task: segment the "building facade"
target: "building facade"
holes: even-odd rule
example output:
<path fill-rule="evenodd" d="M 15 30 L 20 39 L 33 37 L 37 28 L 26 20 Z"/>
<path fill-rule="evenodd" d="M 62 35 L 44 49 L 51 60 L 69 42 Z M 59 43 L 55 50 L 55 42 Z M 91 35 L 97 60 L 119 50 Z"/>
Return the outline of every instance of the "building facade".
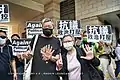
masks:
<path fill-rule="evenodd" d="M 75 0 L 75 10 L 76 18 L 77 20 L 81 20 L 82 27 L 85 28 L 86 25 L 110 25 L 108 24 L 112 25 L 113 37 L 113 41 L 115 44 L 117 38 L 118 39 L 120 36 L 120 0 Z"/>
<path fill-rule="evenodd" d="M 1 4 L 9 4 L 10 14 L 10 22 L 8 23 L 0 23 L 0 26 L 8 26 L 9 28 L 9 36 L 15 33 L 17 33 L 21 35 L 22 37 L 22 34 L 25 35 L 26 21 L 36 21 L 40 20 L 45 17 L 49 17 L 53 19 L 55 21 L 60 19 L 65 20 L 72 20 L 76 19 L 77 20 L 81 20 L 82 27 L 85 31 L 85 26 L 88 25 L 108 25 L 108 24 L 112 25 L 113 34 L 114 36 L 113 41 L 116 41 L 120 36 L 120 0 L 19 0 L 1 0 L 0 3 Z M 57 26 L 55 29 L 55 34 L 57 34 Z"/>

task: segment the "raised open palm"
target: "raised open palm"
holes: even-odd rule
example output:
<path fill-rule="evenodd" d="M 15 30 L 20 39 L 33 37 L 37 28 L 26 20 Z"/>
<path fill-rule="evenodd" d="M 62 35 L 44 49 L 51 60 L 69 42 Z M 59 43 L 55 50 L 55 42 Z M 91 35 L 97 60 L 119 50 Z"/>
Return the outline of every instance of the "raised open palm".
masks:
<path fill-rule="evenodd" d="M 53 50 L 53 48 L 49 45 L 46 46 L 41 49 L 41 51 L 43 59 L 44 61 L 45 59 L 45 61 L 50 59 L 55 50 Z"/>
<path fill-rule="evenodd" d="M 85 45 L 85 49 L 83 46 L 84 53 L 85 51 L 86 56 L 81 56 L 81 58 L 88 60 L 90 60 L 94 58 L 93 49 L 94 48 L 90 48 L 89 45 Z"/>

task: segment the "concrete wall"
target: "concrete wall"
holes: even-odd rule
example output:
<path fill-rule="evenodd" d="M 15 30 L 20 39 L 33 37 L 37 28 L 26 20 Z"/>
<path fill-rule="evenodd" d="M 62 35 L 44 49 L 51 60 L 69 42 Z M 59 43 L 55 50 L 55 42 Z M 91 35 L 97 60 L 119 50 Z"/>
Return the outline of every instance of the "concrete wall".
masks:
<path fill-rule="evenodd" d="M 113 46 L 116 46 L 116 37 L 115 28 L 112 28 L 113 34 Z"/>
<path fill-rule="evenodd" d="M 76 18 L 77 20 L 81 20 L 81 23 L 84 30 L 85 30 L 85 26 L 88 25 L 96 25 L 96 24 L 98 25 L 105 24 L 99 20 L 98 16 L 104 14 L 116 11 L 119 11 L 120 9 L 120 0 L 75 0 L 75 4 Z M 114 25 L 113 26 L 113 43 L 115 43 L 114 46 L 116 43 L 116 37 Z M 119 35 L 120 38 L 120 33 L 118 33 Z"/>
<path fill-rule="evenodd" d="M 75 0 L 76 15 L 76 19 L 82 19 L 94 16 L 103 14 L 115 11 L 120 10 L 120 0 Z"/>
<path fill-rule="evenodd" d="M 85 30 L 85 26 L 88 25 L 96 25 L 97 24 L 98 25 L 105 24 L 99 20 L 98 16 L 104 14 L 116 11 L 119 11 L 120 9 L 120 0 L 75 0 L 75 4 L 76 18 L 77 20 L 81 20 L 81 23 L 84 30 Z M 116 41 L 115 32 L 114 27 L 113 29 L 113 33 L 114 39 L 113 37 L 114 40 L 112 41 Z"/>
<path fill-rule="evenodd" d="M 25 32 L 24 28 L 26 27 L 26 21 L 39 21 L 43 19 L 44 17 L 48 17 L 53 19 L 54 22 L 59 19 L 60 19 L 60 1 L 58 0 L 51 0 L 51 2 L 48 2 L 50 3 L 44 5 L 44 13 L 38 12 L 40 11 L 34 11 L 36 10 L 31 11 L 31 9 L 27 8 L 26 8 L 23 10 L 22 10 L 24 7 L 17 5 L 18 7 L 14 8 L 16 9 L 12 8 L 11 9 L 11 5 L 13 8 L 12 4 L 13 6 L 14 4 L 9 3 L 5 1 L 0 1 L 0 3 L 6 3 L 10 5 L 10 16 L 11 22 L 9 23 L 1 24 L 0 22 L 0 26 L 4 25 L 9 27 L 9 33 L 10 31 L 9 37 L 13 34 L 17 33 L 18 34 L 21 36 L 23 32 Z M 16 10 L 19 10 L 20 8 L 20 10 L 22 13 L 21 12 L 20 15 L 16 13 L 14 13 L 15 12 L 19 12 Z M 23 17 L 21 14 L 22 14 L 26 15 Z M 56 27 L 55 29 L 55 35 L 56 33 Z M 32 4 L 31 7 L 33 6 L 34 7 Z M 36 14 L 33 13 L 37 12 L 36 13 Z M 15 19 L 14 20 L 14 21 L 11 20 Z M 17 15 L 17 20 L 16 18 Z M 19 7 L 19 9 L 17 8 Z M 41 9 L 40 7 L 39 9 Z M 13 12 L 12 11 L 13 9 Z M 24 11 L 25 10 L 27 11 Z M 33 15 L 30 15 L 31 14 Z"/>
<path fill-rule="evenodd" d="M 12 34 L 12 33 L 17 31 L 17 29 L 12 27 L 12 25 L 4 24 L 0 24 L 0 27 L 4 27 L 8 29 L 8 33 L 7 37 L 10 38 Z"/>
<path fill-rule="evenodd" d="M 102 23 L 99 19 L 98 17 L 89 17 L 91 18 L 81 19 L 81 21 L 82 29 L 85 30 L 85 26 L 88 25 L 101 25 Z"/>
<path fill-rule="evenodd" d="M 40 21 L 44 18 L 46 17 L 50 18 L 54 21 L 55 25 L 54 34 L 57 34 L 57 29 L 55 20 L 56 21 L 60 19 L 60 5 L 59 0 L 55 1 L 52 1 L 45 5 L 44 4 L 45 11 L 44 9 L 45 12 L 44 13 L 37 16 L 35 16 L 31 19 L 28 20 L 31 21 Z M 27 26 L 25 24 L 27 23 L 23 22 L 20 24 L 19 25 L 19 32 L 23 32 L 24 32 L 24 28 Z M 21 34 L 22 33 L 20 33 L 20 34 Z"/>

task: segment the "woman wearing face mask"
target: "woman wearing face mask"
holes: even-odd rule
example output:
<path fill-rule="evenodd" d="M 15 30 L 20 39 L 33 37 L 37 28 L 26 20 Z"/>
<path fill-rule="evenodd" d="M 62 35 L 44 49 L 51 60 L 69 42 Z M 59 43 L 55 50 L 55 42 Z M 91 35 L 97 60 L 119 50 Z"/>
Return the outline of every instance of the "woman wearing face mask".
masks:
<path fill-rule="evenodd" d="M 74 39 L 71 35 L 67 35 L 63 37 L 63 47 L 61 49 L 62 56 L 63 62 L 63 67 L 61 71 L 61 72 L 66 73 L 68 73 L 62 76 L 63 78 L 63 80 L 103 80 L 99 74 L 96 68 L 95 67 L 95 66 L 99 66 L 100 62 L 93 54 L 93 50 L 90 49 L 89 45 L 85 45 L 86 47 L 82 49 L 80 48 L 74 47 Z"/>
<path fill-rule="evenodd" d="M 17 74 L 18 72 L 17 77 L 18 77 L 17 80 L 23 80 L 23 75 L 22 75 L 24 67 L 24 65 L 23 61 L 19 59 L 20 55 L 18 53 L 15 57 L 16 62 Z M 11 37 L 11 39 L 20 39 L 20 36 L 17 34 L 13 34 Z"/>

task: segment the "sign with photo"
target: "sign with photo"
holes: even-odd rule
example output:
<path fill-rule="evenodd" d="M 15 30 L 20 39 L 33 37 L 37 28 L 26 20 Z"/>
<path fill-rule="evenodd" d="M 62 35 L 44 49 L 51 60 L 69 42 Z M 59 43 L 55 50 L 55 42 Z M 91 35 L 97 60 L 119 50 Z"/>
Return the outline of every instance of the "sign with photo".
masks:
<path fill-rule="evenodd" d="M 100 42 L 98 41 L 111 42 L 112 40 L 112 30 L 111 25 L 92 25 L 94 26 L 87 25 L 86 28 L 87 34 L 88 42 Z"/>
<path fill-rule="evenodd" d="M 30 47 L 31 39 L 12 39 L 13 53 L 13 55 L 17 56 L 15 55 L 18 54 L 23 54 L 21 53 L 25 52 L 30 49 Z"/>
<path fill-rule="evenodd" d="M 0 4 L 0 23 L 3 23 L 10 22 L 9 13 L 9 5 L 7 4 Z"/>
<path fill-rule="evenodd" d="M 26 23 L 27 29 L 26 27 L 27 38 L 33 38 L 34 35 L 38 34 L 42 34 L 42 25 L 40 21 L 27 21 Z"/>
<path fill-rule="evenodd" d="M 81 28 L 80 20 L 59 20 L 61 21 L 57 21 L 58 33 L 58 37 L 62 38 L 64 35 L 70 34 L 74 36 L 75 37 L 79 37 L 80 36 Z"/>

